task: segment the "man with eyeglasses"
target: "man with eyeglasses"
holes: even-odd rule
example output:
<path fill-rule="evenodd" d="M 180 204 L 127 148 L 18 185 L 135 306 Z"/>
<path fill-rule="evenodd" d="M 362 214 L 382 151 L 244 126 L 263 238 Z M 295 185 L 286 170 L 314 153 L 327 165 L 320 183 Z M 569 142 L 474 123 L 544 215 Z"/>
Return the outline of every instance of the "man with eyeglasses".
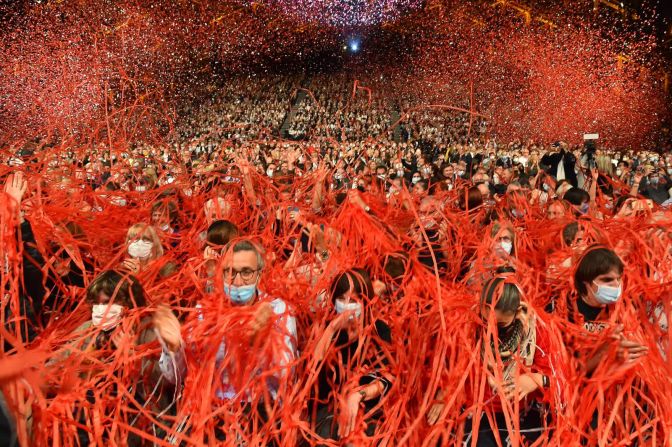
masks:
<path fill-rule="evenodd" d="M 296 357 L 296 321 L 287 304 L 281 298 L 273 298 L 259 289 L 259 282 L 264 266 L 264 260 L 260 249 L 249 240 L 240 240 L 231 243 L 225 248 L 221 266 L 224 296 L 234 308 L 245 306 L 256 307 L 253 318 L 247 324 L 247 330 L 241 331 L 249 338 L 250 344 L 258 349 L 256 355 L 246 355 L 245 363 L 255 359 L 258 363 L 255 368 L 241 367 L 242 360 L 230 357 L 238 351 L 227 346 L 239 345 L 241 340 L 227 340 L 228 333 L 224 334 L 215 358 L 215 371 L 221 371 L 221 381 L 216 382 L 215 397 L 221 401 L 238 401 L 249 407 L 246 411 L 252 410 L 252 405 L 256 405 L 257 415 L 266 423 L 263 397 L 268 396 L 274 401 L 278 398 L 278 391 L 291 373 L 292 364 Z M 177 384 L 183 380 L 186 369 L 184 346 L 180 335 L 179 322 L 169 310 L 156 316 L 154 322 L 164 346 L 160 361 L 161 370 Z M 212 313 L 203 305 L 198 318 L 206 323 Z M 251 372 L 251 377 L 233 377 L 242 371 Z M 218 440 L 226 439 L 226 433 L 216 433 Z M 240 336 L 239 328 L 231 327 L 231 333 Z M 237 389 L 236 384 L 248 384 L 245 389 Z M 261 341 L 256 339 L 261 332 L 267 338 Z M 270 345 L 270 350 L 261 348 Z"/>

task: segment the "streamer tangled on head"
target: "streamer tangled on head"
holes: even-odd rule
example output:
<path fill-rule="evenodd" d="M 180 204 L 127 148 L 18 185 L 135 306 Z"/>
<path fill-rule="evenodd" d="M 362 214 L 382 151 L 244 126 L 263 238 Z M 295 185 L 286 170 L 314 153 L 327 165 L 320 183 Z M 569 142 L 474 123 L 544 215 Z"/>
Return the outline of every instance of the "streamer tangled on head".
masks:
<path fill-rule="evenodd" d="M 0 370 L 0 430 L 24 445 L 307 445 L 667 445 L 670 435 L 669 315 L 670 309 L 670 195 L 672 160 L 670 153 L 629 149 L 652 146 L 667 111 L 659 80 L 663 67 L 648 35 L 631 45 L 630 64 L 618 60 L 622 38 L 607 38 L 575 21 L 572 11 L 548 12 L 564 31 L 537 20 L 527 28 L 498 6 L 478 9 L 449 2 L 366 2 L 366 11 L 387 6 L 383 15 L 356 16 L 351 9 L 323 9 L 319 2 L 125 2 L 46 2 L 7 11 L 11 20 L 0 33 L 1 159 L 0 230 L 3 286 Z M 383 21 L 374 39 L 399 53 L 352 60 L 346 76 L 259 73 L 284 62 L 310 61 L 320 52 L 340 52 L 345 27 Z M 611 137 L 594 152 L 581 150 L 576 141 L 587 127 Z M 295 7 L 293 14 L 278 14 L 283 5 Z"/>

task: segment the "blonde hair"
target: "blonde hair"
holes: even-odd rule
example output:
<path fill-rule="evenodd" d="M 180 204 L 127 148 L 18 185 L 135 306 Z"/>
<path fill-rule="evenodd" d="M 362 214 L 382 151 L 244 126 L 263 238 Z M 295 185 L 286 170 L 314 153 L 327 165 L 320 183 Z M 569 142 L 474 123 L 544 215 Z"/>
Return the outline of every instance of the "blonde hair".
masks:
<path fill-rule="evenodd" d="M 126 240 L 126 245 L 127 245 L 134 240 L 138 239 L 140 235 L 148 237 L 152 243 L 152 252 L 149 260 L 154 260 L 164 255 L 164 251 L 159 236 L 153 226 L 142 223 L 131 225 L 127 233 Z"/>
<path fill-rule="evenodd" d="M 609 175 L 613 177 L 614 171 L 614 167 L 609 156 L 605 155 L 601 155 L 596 158 L 596 164 L 598 171 Z"/>

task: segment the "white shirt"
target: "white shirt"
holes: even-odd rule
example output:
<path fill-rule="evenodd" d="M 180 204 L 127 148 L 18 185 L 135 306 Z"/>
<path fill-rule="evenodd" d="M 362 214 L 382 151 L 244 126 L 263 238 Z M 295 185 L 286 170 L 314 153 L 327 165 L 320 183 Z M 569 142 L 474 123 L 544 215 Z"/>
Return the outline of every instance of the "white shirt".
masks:
<path fill-rule="evenodd" d="M 285 302 L 278 297 L 270 301 L 273 312 L 277 316 L 274 326 L 276 330 L 273 335 L 282 336 L 284 345 L 286 349 L 279 353 L 276 351 L 277 356 L 273 359 L 279 364 L 261 365 L 255 371 L 255 375 L 261 374 L 263 369 L 278 369 L 267 380 L 269 392 L 274 400 L 277 396 L 278 388 L 283 378 L 287 377 L 291 371 L 291 363 L 297 358 L 297 350 L 296 345 L 297 337 L 296 320 Z M 160 370 L 170 382 L 178 384 L 183 381 L 186 370 L 185 352 L 184 347 L 172 355 L 164 347 L 159 362 Z M 229 400 L 235 398 L 242 391 L 241 400 L 246 401 L 252 400 L 249 390 L 235 390 L 230 382 L 228 372 L 224 370 L 221 376 L 221 381 L 218 385 L 215 392 L 216 397 L 223 400 Z M 227 355 L 226 348 L 226 340 L 221 340 L 215 359 L 216 363 L 215 368 L 219 370 Z M 259 291 L 259 301 L 267 301 L 268 295 Z M 203 321 L 203 315 L 199 312 L 198 320 Z M 203 306 L 197 305 L 197 309 Z"/>

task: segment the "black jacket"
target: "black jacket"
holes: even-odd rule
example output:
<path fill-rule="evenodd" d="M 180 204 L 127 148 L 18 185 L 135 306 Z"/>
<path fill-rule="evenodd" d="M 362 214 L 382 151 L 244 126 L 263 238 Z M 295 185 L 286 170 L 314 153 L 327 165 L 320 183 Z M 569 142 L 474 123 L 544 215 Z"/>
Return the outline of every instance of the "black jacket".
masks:
<path fill-rule="evenodd" d="M 544 155 L 541 160 L 541 163 L 545 166 L 548 173 L 554 177 L 557 177 L 557 172 L 560 161 L 562 160 L 564 165 L 565 178 L 576 188 L 578 185 L 578 180 L 575 172 L 576 158 L 572 153 L 562 149 L 558 152 Z"/>

